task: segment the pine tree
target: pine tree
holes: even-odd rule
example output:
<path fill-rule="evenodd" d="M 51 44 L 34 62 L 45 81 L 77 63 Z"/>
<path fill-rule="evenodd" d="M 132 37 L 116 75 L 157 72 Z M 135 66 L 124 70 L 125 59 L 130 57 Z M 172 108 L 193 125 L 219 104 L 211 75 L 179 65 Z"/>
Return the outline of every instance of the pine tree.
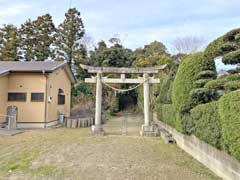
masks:
<path fill-rule="evenodd" d="M 7 61 L 17 61 L 18 59 L 18 46 L 19 40 L 18 35 L 18 31 L 16 27 L 10 24 L 6 25 L 5 25 L 1 28 L 0 29 L 0 60 Z"/>
<path fill-rule="evenodd" d="M 45 14 L 47 15 L 39 16 L 36 21 L 32 22 L 34 23 L 35 31 L 36 31 L 35 33 L 34 31 L 37 42 L 37 43 L 35 47 L 36 57 L 37 60 L 42 61 L 46 60 L 53 57 L 53 52 L 51 48 L 52 43 L 53 44 L 55 37 L 56 33 L 56 29 L 54 24 L 52 20 L 52 18 L 49 14 Z"/>
<path fill-rule="evenodd" d="M 87 55 L 86 54 L 82 54 L 82 53 L 86 53 L 86 48 L 85 47 L 81 45 L 81 39 L 84 35 L 85 31 L 84 32 L 84 27 L 80 13 L 76 8 L 72 8 L 68 10 L 69 11 L 65 14 L 65 18 L 64 22 L 59 25 L 58 30 L 57 38 L 55 43 L 57 47 L 56 56 L 57 56 L 57 60 L 63 60 L 67 61 L 72 70 L 78 75 L 81 71 L 79 65 L 80 62 L 85 60 L 83 59 L 87 57 Z"/>
<path fill-rule="evenodd" d="M 39 16 L 36 21 L 31 21 L 30 19 L 23 24 L 20 29 L 20 37 L 21 41 L 20 46 L 21 58 L 22 60 L 31 61 L 37 60 L 38 61 L 43 61 L 53 57 L 53 52 L 52 47 L 51 47 L 54 41 L 56 33 L 56 29 L 52 20 L 52 18 L 49 14 L 45 14 L 47 15 Z"/>
<path fill-rule="evenodd" d="M 20 30 L 19 28 L 20 44 L 20 59 L 23 60 L 29 61 L 37 59 L 35 58 L 36 54 L 35 51 L 37 42 L 36 40 L 36 36 L 34 30 L 34 26 L 33 22 L 29 19 L 23 25 L 22 23 Z"/>

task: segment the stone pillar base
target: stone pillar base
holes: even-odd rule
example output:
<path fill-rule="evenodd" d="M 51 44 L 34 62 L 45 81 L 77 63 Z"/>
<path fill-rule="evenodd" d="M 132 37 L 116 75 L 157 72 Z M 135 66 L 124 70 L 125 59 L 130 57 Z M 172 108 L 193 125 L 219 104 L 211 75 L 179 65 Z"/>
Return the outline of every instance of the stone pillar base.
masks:
<path fill-rule="evenodd" d="M 103 129 L 102 125 L 93 125 L 92 128 L 92 135 L 97 136 L 104 136 L 105 134 L 104 130 Z"/>
<path fill-rule="evenodd" d="M 142 125 L 141 132 L 140 130 L 140 135 L 143 136 L 156 137 L 160 135 L 158 130 L 153 127 L 155 126 L 152 125 L 148 126 Z"/>

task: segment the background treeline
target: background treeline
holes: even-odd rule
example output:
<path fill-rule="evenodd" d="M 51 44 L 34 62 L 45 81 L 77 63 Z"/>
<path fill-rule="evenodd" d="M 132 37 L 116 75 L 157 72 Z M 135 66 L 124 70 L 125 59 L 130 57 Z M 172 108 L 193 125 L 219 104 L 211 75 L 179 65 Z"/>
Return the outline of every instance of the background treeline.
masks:
<path fill-rule="evenodd" d="M 62 60 L 67 61 L 77 75 L 80 70 L 78 64 L 86 59 L 86 48 L 81 40 L 84 36 L 85 32 L 84 27 L 80 13 L 77 9 L 73 8 L 68 10 L 62 23 L 57 27 L 55 25 L 50 14 L 46 14 L 38 17 L 34 20 L 29 19 L 18 28 L 11 24 L 7 24 L 3 25 L 0 29 L 0 60 L 5 61 L 35 61 L 58 60 Z"/>
<path fill-rule="evenodd" d="M 193 134 L 202 140 L 220 149 L 226 150 L 229 154 L 233 155 L 236 159 L 240 160 L 240 98 L 240 69 L 238 68 L 228 71 L 222 75 L 217 74 L 214 59 L 217 57 L 222 57 L 222 62 L 225 64 L 238 65 L 240 62 L 240 29 L 236 29 L 229 32 L 223 36 L 217 39 L 208 45 L 204 52 L 194 53 L 185 57 L 180 64 L 174 79 L 171 74 L 165 74 L 165 76 L 161 76 L 163 82 L 160 86 L 160 93 L 163 93 L 159 97 L 156 110 L 160 120 L 174 127 L 181 132 L 189 135 Z"/>
<path fill-rule="evenodd" d="M 46 14 L 38 17 L 35 19 L 29 19 L 18 27 L 11 24 L 4 24 L 0 29 L 0 61 L 67 61 L 79 82 L 73 86 L 73 104 L 83 103 L 84 100 L 92 100 L 94 97 L 95 86 L 83 83 L 83 78 L 90 76 L 78 66 L 80 63 L 94 66 L 103 66 L 126 67 L 136 66 L 141 67 L 151 66 L 165 64 L 173 64 L 173 58 L 168 52 L 166 47 L 161 43 L 156 41 L 136 50 L 132 50 L 124 47 L 118 37 L 114 37 L 110 39 L 107 42 L 101 41 L 96 44 L 93 42 L 92 38 L 88 36 L 85 29 L 83 20 L 79 11 L 75 8 L 72 8 L 67 11 L 63 20 L 58 26 L 55 25 L 50 14 Z M 109 109 L 113 113 L 120 111 L 124 106 L 126 100 L 129 100 L 129 103 L 137 103 L 138 94 L 142 91 L 134 91 L 124 94 L 116 93 L 104 86 L 104 103 L 105 109 Z M 183 50 L 179 44 L 182 40 L 177 40 L 176 45 L 181 52 Z M 120 88 L 128 88 L 130 85 L 116 85 Z M 193 38 L 189 40 L 193 42 Z M 187 47 L 186 51 L 190 51 Z"/>

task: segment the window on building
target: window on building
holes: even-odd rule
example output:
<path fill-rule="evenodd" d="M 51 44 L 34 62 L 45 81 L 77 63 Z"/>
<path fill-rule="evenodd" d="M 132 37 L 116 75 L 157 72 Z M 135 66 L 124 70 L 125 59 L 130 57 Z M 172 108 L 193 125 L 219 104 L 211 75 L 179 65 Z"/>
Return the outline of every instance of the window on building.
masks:
<path fill-rule="evenodd" d="M 31 93 L 31 101 L 34 102 L 44 102 L 44 93 Z"/>
<path fill-rule="evenodd" d="M 58 105 L 64 105 L 65 103 L 65 95 L 63 90 L 61 89 L 59 89 L 58 94 Z"/>
<path fill-rule="evenodd" d="M 25 93 L 8 93 L 8 101 L 24 102 L 25 102 L 27 98 L 27 94 Z"/>

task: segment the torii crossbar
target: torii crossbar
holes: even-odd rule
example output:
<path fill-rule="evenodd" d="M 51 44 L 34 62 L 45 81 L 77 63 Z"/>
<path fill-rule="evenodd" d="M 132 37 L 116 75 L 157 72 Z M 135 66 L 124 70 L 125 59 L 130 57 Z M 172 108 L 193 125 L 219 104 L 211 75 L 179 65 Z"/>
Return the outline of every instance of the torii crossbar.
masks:
<path fill-rule="evenodd" d="M 150 97 L 149 84 L 151 84 L 160 83 L 160 79 L 154 78 L 155 77 L 150 77 L 149 74 L 155 74 L 159 73 L 160 70 L 164 70 L 167 66 L 168 65 L 157 66 L 159 67 L 139 68 L 127 68 L 105 67 L 94 67 L 81 64 L 80 66 L 84 69 L 88 71 L 88 73 L 92 73 L 97 74 L 97 76 L 93 76 L 90 78 L 85 78 L 85 82 L 88 83 L 96 83 L 96 94 L 95 121 L 95 125 L 92 126 L 92 131 L 94 135 L 104 135 L 104 131 L 102 125 L 101 117 L 102 95 L 102 84 L 113 84 L 117 83 L 138 84 L 143 84 L 144 90 L 144 125 L 142 125 L 141 134 L 142 135 L 154 135 L 154 131 L 150 117 Z M 120 78 L 113 78 L 103 77 L 103 74 L 113 74 L 111 73 L 117 74 L 121 74 Z M 128 78 L 126 78 L 125 74 L 141 74 L 144 76 L 138 76 L 140 77 L 134 79 Z"/>

